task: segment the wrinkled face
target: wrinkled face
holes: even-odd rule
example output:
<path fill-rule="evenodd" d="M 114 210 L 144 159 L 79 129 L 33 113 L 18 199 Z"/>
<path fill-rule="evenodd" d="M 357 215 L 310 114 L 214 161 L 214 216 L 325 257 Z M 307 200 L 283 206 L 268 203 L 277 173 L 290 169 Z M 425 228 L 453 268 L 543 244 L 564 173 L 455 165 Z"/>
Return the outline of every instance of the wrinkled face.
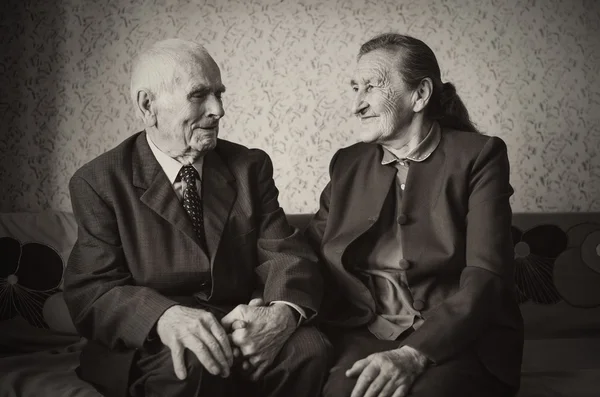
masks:
<path fill-rule="evenodd" d="M 226 88 L 222 84 L 219 68 L 211 57 L 206 55 L 197 57 L 179 70 L 174 81 L 172 89 L 166 89 L 158 93 L 153 103 L 153 107 L 156 117 L 156 127 L 151 135 L 153 142 L 164 152 L 171 156 L 186 159 L 191 162 L 215 148 L 219 129 L 219 120 L 225 115 L 222 103 L 222 95 Z"/>
<path fill-rule="evenodd" d="M 399 55 L 385 50 L 374 50 L 362 56 L 358 61 L 351 84 L 352 88 L 355 93 L 353 112 L 360 120 L 362 126 L 360 139 L 364 142 L 371 142 L 384 144 L 396 140 L 401 139 L 412 119 L 414 113 L 412 109 L 412 93 L 405 84 L 399 70 Z"/>

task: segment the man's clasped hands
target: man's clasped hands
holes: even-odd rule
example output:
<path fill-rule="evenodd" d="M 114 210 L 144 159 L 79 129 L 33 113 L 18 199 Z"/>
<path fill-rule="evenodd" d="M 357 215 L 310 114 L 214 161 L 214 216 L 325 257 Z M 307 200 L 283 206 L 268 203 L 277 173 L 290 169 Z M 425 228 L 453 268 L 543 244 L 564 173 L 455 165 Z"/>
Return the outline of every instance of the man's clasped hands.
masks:
<path fill-rule="evenodd" d="M 158 321 L 156 330 L 162 342 L 170 348 L 175 373 L 179 379 L 186 379 L 184 352 L 186 348 L 193 352 L 208 372 L 216 376 L 229 377 L 233 368 L 239 368 L 243 375 L 254 381 L 259 380 L 297 326 L 292 307 L 282 303 L 276 303 L 266 306 L 261 298 L 257 298 L 250 301 L 248 305 L 239 305 L 220 320 L 210 311 L 177 305 L 167 309 Z"/>

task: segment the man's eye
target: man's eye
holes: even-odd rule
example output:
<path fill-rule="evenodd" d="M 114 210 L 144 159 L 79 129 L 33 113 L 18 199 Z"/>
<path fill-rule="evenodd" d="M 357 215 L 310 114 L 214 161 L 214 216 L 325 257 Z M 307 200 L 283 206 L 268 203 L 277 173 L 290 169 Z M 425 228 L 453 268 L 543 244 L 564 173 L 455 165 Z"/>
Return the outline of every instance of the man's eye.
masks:
<path fill-rule="evenodd" d="M 369 92 L 373 89 L 373 85 L 369 84 L 370 85 L 367 85 L 365 89 L 367 91 L 365 92 Z"/>
<path fill-rule="evenodd" d="M 358 90 L 358 87 L 356 86 L 352 86 L 352 90 L 355 92 L 359 91 Z"/>

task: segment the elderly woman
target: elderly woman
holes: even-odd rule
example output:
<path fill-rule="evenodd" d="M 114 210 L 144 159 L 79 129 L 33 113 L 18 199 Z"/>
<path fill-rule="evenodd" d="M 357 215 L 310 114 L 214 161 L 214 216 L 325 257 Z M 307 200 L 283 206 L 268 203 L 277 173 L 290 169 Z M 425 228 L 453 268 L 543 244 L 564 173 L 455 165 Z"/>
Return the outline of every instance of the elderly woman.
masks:
<path fill-rule="evenodd" d="M 324 388 L 324 397 L 401 396 L 430 397 L 453 396 L 512 396 L 518 390 L 523 341 L 522 320 L 516 300 L 513 282 L 513 248 L 511 238 L 511 220 L 509 170 L 506 145 L 501 139 L 480 134 L 469 120 L 468 113 L 451 83 L 442 83 L 439 66 L 432 50 L 420 40 L 399 34 L 382 34 L 362 45 L 351 85 L 355 95 L 353 111 L 360 121 L 360 143 L 338 150 L 330 163 L 330 180 L 321 195 L 320 206 L 306 232 L 325 264 L 329 290 L 322 312 L 322 318 L 335 349 L 337 361 Z"/>

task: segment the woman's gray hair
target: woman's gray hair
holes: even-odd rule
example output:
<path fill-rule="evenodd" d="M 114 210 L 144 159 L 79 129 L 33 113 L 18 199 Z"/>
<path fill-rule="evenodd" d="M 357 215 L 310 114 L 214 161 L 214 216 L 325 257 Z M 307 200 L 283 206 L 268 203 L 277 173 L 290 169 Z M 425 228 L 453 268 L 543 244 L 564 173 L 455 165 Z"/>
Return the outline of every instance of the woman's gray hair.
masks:
<path fill-rule="evenodd" d="M 432 80 L 433 91 L 425 112 L 426 116 L 438 121 L 442 127 L 473 132 L 479 132 L 472 122 L 464 104 L 456 92 L 454 85 L 448 82 L 442 84 L 440 69 L 438 62 L 432 49 L 422 41 L 413 37 L 396 33 L 385 33 L 377 36 L 368 41 L 361 46 L 358 55 L 358 59 L 370 52 L 381 49 L 393 52 L 400 56 L 399 71 L 404 81 L 410 89 L 416 89 L 423 79 L 428 78 Z"/>

